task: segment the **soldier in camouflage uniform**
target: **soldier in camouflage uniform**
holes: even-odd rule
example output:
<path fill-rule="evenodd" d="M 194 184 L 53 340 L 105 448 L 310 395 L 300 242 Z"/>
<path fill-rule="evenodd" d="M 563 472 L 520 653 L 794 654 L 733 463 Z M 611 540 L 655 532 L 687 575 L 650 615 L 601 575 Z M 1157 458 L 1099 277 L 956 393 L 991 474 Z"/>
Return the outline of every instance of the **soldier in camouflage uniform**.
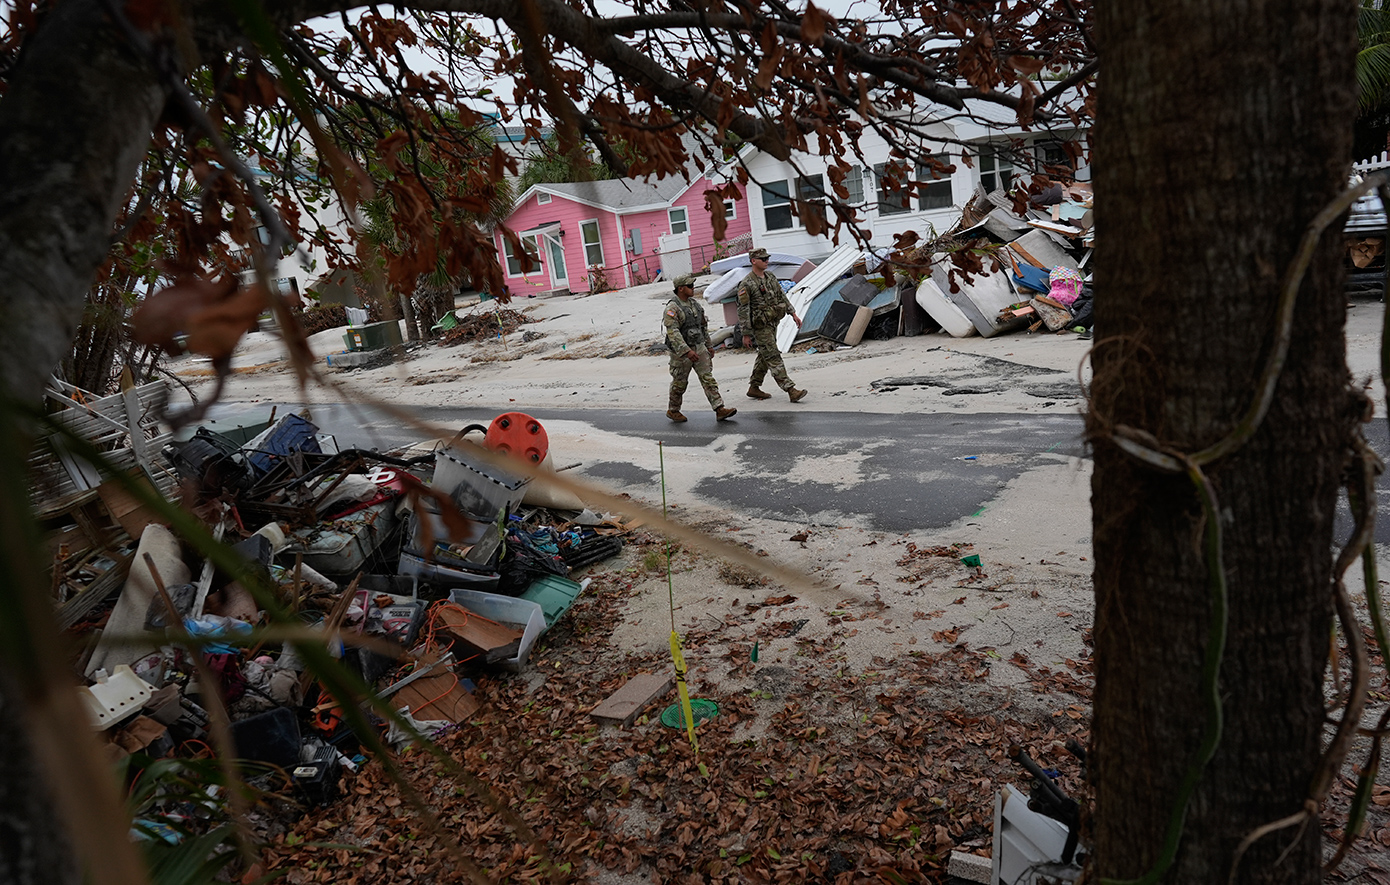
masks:
<path fill-rule="evenodd" d="M 776 342 L 776 328 L 783 317 L 790 314 L 799 328 L 802 323 L 786 297 L 776 276 L 767 270 L 770 255 L 766 249 L 758 248 L 749 253 L 752 271 L 739 285 L 736 295 L 738 301 L 739 323 L 743 333 L 743 347 L 752 347 L 756 343 L 757 355 L 751 375 L 748 396 L 754 399 L 769 399 L 770 395 L 759 387 L 769 370 L 780 388 L 788 393 L 791 402 L 797 402 L 806 396 L 806 390 L 797 388 L 789 377 Z"/>
<path fill-rule="evenodd" d="M 674 279 L 675 297 L 667 303 L 663 318 L 666 340 L 670 353 L 670 369 L 672 377 L 669 393 L 669 407 L 666 416 L 673 422 L 684 422 L 688 419 L 680 411 L 684 393 L 688 386 L 689 372 L 694 369 L 718 421 L 723 421 L 736 414 L 737 409 L 725 407 L 712 368 L 712 353 L 709 340 L 707 319 L 701 303 L 694 299 L 694 276 L 687 274 Z"/>

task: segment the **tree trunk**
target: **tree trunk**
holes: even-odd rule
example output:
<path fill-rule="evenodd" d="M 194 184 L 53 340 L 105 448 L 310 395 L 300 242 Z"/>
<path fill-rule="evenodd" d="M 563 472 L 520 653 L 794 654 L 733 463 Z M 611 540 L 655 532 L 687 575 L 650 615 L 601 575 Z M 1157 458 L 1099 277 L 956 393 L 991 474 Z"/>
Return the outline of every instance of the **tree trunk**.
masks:
<path fill-rule="evenodd" d="M 1097 678 L 1091 771 L 1097 792 L 1094 826 L 1095 872 L 1104 877 L 1136 877 L 1148 871 L 1161 851 L 1178 789 L 1208 724 L 1200 677 L 1212 609 L 1202 548 L 1203 517 L 1192 482 L 1142 466 L 1112 445 L 1110 433 L 1118 424 L 1143 429 L 1177 452 L 1193 453 L 1224 438 L 1247 408 L 1271 344 L 1278 287 L 1309 221 L 1347 184 L 1351 143 L 1354 7 L 1334 0 L 1263 0 L 1239 5 L 1191 0 L 1117 0 L 1095 5 L 1102 61 L 1094 158 L 1097 230 L 1095 380 L 1088 429 L 1095 446 L 1093 489 Z M 1235 848 L 1251 830 L 1301 809 L 1320 754 L 1324 720 L 1322 688 L 1331 616 L 1330 556 L 1337 485 L 1357 410 L 1345 361 L 1340 224 L 1323 234 L 1298 298 L 1291 348 L 1267 417 L 1247 445 L 1206 468 L 1221 509 L 1230 618 L 1219 686 L 1226 719 L 1219 746 L 1189 805 L 1176 862 L 1163 882 L 1226 882 Z M 1244 856 L 1235 882 L 1310 883 L 1320 881 L 1320 829 L 1316 820 L 1263 838 Z"/>
<path fill-rule="evenodd" d="M 408 341 L 413 342 L 420 340 L 420 333 L 417 323 L 413 301 L 411 297 L 403 293 L 397 296 L 402 310 Z"/>
<path fill-rule="evenodd" d="M 146 148 L 166 94 L 154 71 L 116 36 L 101 0 L 71 0 L 49 8 L 40 30 L 27 40 L 0 107 L 0 280 L 0 313 L 6 320 L 0 364 L 4 395 L 25 403 L 37 402 L 47 375 L 68 355 L 95 272 L 107 252 L 112 225 Z M 42 693 L 32 676 L 17 676 L 36 662 L 14 659 L 25 652 L 11 637 L 0 655 L 0 704 L 5 760 L 0 767 L 0 806 L 6 810 L 0 825 L 0 882 L 26 884 L 80 882 L 75 860 L 41 779 L 54 784 L 53 771 L 40 766 L 41 754 L 15 730 L 32 726 Z M 6 488 L 0 507 L 5 581 L 27 593 L 45 593 L 36 549 L 20 543 L 28 503 L 20 481 Z M 7 442 L 20 435 L 10 414 L 3 451 L 12 456 L 24 450 Z M 116 869 L 124 871 L 127 850 L 111 860 Z M 23 613 L 14 609 L 5 617 L 24 625 Z M 91 794 L 102 793 L 102 785 L 92 783 Z M 93 807 L 107 808 L 108 802 L 93 801 Z M 52 678 L 65 679 L 61 666 Z"/>

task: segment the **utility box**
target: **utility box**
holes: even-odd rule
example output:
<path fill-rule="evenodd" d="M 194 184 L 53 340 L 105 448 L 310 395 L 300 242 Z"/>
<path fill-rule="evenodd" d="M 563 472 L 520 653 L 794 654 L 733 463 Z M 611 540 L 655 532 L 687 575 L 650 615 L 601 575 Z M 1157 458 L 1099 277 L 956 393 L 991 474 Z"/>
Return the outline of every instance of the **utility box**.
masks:
<path fill-rule="evenodd" d="M 350 351 L 367 351 L 378 350 L 391 346 L 399 346 L 403 344 L 399 324 L 395 319 L 356 327 L 349 327 L 344 337 L 346 345 Z"/>

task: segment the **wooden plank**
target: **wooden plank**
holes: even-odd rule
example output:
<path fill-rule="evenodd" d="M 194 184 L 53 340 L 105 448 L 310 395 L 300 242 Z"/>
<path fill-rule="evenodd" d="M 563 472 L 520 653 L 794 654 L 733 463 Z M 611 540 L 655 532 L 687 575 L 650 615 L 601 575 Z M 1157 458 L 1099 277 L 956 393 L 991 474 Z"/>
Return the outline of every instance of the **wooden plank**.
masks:
<path fill-rule="evenodd" d="M 475 697 L 463 687 L 455 674 L 446 670 L 436 675 L 426 676 L 399 689 L 392 699 L 392 706 L 398 709 L 409 707 L 411 716 L 418 720 L 431 720 L 446 719 L 457 724 L 471 716 L 481 707 Z"/>
<path fill-rule="evenodd" d="M 1034 266 L 1046 270 L 1051 270 L 1051 268 L 1043 263 L 1015 242 L 1010 244 L 1007 248 L 1015 252 L 1021 257 Z"/>
<path fill-rule="evenodd" d="M 492 653 L 512 647 L 519 643 L 523 636 L 522 632 L 467 610 L 450 606 L 439 607 L 435 616 L 437 633 L 452 638 L 460 647 L 455 652 L 461 661 L 481 655 L 490 660 Z"/>
<path fill-rule="evenodd" d="M 131 538 L 139 538 L 145 527 L 152 522 L 160 521 L 154 512 L 131 494 L 118 480 L 108 479 L 99 486 L 97 490 L 108 512 L 121 526 Z M 140 484 L 154 491 L 152 484 L 141 475 L 135 479 Z"/>
<path fill-rule="evenodd" d="M 130 570 L 133 556 L 119 557 L 114 566 L 91 583 L 86 590 L 63 604 L 58 611 L 59 629 L 66 629 L 79 621 L 94 608 L 122 587 Z"/>
<path fill-rule="evenodd" d="M 599 722 L 627 726 L 633 722 L 639 713 L 654 701 L 670 693 L 675 684 L 671 676 L 645 673 L 633 677 L 589 713 L 590 717 Z"/>

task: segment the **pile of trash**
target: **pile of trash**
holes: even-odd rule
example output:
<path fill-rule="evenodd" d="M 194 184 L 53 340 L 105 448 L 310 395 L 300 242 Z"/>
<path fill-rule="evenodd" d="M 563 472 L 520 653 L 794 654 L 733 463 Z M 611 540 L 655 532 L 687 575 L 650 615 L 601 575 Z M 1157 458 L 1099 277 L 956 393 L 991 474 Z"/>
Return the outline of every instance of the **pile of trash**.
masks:
<path fill-rule="evenodd" d="M 863 340 L 884 340 L 898 335 L 911 336 L 940 330 L 955 337 L 990 336 L 1021 330 L 1074 331 L 1090 335 L 1092 294 L 1085 270 L 1093 248 L 1091 194 L 1088 185 L 1056 186 L 1037 196 L 978 191 L 950 232 L 905 251 L 864 250 L 852 242 L 841 246 L 818 265 L 798 255 L 772 252 L 768 269 L 777 276 L 802 323 L 785 318 L 777 331 L 780 350 L 814 348 L 816 338 L 832 346 L 855 346 Z M 714 261 L 709 270 L 722 275 L 704 291 L 706 302 L 723 306 L 727 329 L 713 337 L 741 341 L 735 296 L 739 283 L 752 271 L 746 254 Z"/>
<path fill-rule="evenodd" d="M 505 308 L 499 308 L 494 305 L 494 309 L 477 311 L 460 318 L 453 311 L 447 312 L 441 324 L 441 344 L 447 346 L 497 339 L 515 332 L 520 326 L 534 321 L 521 312 Z"/>
<path fill-rule="evenodd" d="M 499 416 L 488 428 L 473 424 L 457 437 L 388 454 L 338 447 L 301 411 L 285 414 L 242 442 L 204 425 L 185 440 L 164 439 L 159 470 L 177 477 L 185 512 L 198 516 L 211 539 L 172 530 L 156 509 L 124 512 L 121 533 L 97 531 L 94 514 L 55 529 L 54 583 L 59 607 L 82 599 L 82 610 L 64 618 L 82 650 L 74 668 L 85 677 L 81 697 L 112 758 L 200 757 L 213 753 L 222 709 L 230 728 L 232 755 L 272 789 L 286 789 L 307 807 L 335 799 L 342 767 L 355 767 L 374 746 L 397 745 L 464 724 L 479 707 L 476 682 L 479 674 L 524 671 L 538 639 L 563 618 L 589 583 L 570 576 L 621 551 L 629 526 L 589 511 L 580 500 L 530 481 L 509 457 L 548 469 L 549 442 L 539 422 L 520 412 Z M 70 587 L 75 536 L 89 532 L 85 561 L 110 563 L 82 587 Z M 159 811 L 144 811 L 147 824 L 160 825 Z"/>

